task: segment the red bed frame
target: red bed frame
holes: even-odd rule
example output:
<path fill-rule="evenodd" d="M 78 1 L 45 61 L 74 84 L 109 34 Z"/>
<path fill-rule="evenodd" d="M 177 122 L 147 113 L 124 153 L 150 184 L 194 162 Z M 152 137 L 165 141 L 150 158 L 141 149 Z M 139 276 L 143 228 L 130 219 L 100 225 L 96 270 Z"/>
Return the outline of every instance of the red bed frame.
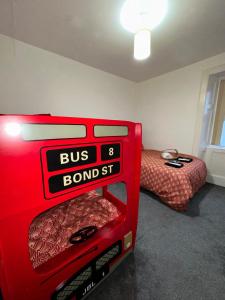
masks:
<path fill-rule="evenodd" d="M 141 147 L 141 124 L 124 121 L 119 121 L 63 117 L 58 117 L 47 115 L 0 115 L 0 135 L 1 181 L 0 197 L 1 201 L 0 218 L 0 299 L 7 300 L 49 300 L 80 299 L 87 294 L 113 270 L 123 258 L 132 251 L 135 245 L 139 198 Z M 31 262 L 29 252 L 29 229 L 32 222 L 38 215 L 55 206 L 90 191 L 101 187 L 103 191 L 103 196 L 117 206 L 122 213 L 122 217 L 107 225 L 92 237 L 78 246 L 72 246 L 46 263 L 34 269 Z M 31 131 L 34 124 L 63 125 L 84 125 L 86 136 L 78 138 L 39 139 L 35 140 L 23 137 L 23 125 L 27 125 Z M 74 150 L 80 148 L 85 151 L 84 160 L 80 165 L 59 165 L 55 160 L 60 153 Z M 114 126 L 125 126 L 128 130 L 128 135 L 96 137 L 94 131 L 96 125 L 106 126 L 110 129 Z M 110 192 L 107 186 L 119 182 L 125 183 L 127 192 L 127 204 L 123 203 Z M 88 181 L 75 183 L 72 180 L 74 173 L 84 170 L 98 169 L 100 174 Z M 100 271 L 96 268 L 96 260 L 104 261 L 108 254 L 116 253 L 114 257 L 110 258 Z M 77 287 L 77 275 L 79 281 L 86 273 L 81 286 Z M 89 160 L 87 156 L 88 150 L 95 148 Z M 102 171 L 104 166 L 112 171 L 106 174 Z M 109 151 L 117 154 L 110 157 Z M 71 176 L 64 182 L 64 176 Z M 76 282 L 76 288 L 72 287 Z M 62 182 L 66 183 L 65 187 Z"/>

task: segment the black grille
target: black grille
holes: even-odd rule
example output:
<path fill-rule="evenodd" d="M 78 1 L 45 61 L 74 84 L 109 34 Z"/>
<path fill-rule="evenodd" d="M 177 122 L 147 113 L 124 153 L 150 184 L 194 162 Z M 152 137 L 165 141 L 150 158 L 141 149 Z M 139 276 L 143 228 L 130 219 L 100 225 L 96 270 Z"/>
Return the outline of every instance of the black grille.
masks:
<path fill-rule="evenodd" d="M 102 268 L 105 264 L 109 262 L 120 253 L 120 246 L 118 245 L 114 247 L 113 248 L 103 255 L 98 259 L 97 258 L 96 265 L 96 270 L 98 270 Z"/>
<path fill-rule="evenodd" d="M 79 275 L 65 286 L 62 290 L 58 292 L 57 296 L 55 299 L 59 300 L 63 300 L 68 299 L 75 293 L 79 286 L 80 286 L 91 277 L 92 273 L 92 271 L 91 267 L 90 267 L 86 269 Z"/>
<path fill-rule="evenodd" d="M 56 291 L 53 295 L 52 300 L 68 300 L 76 294 L 76 299 L 81 299 L 85 295 L 99 282 L 106 276 L 109 271 L 109 265 L 117 256 L 121 254 L 122 245 L 121 240 L 103 252 L 96 258 L 83 268 L 82 270 L 77 273 L 59 288 Z"/>

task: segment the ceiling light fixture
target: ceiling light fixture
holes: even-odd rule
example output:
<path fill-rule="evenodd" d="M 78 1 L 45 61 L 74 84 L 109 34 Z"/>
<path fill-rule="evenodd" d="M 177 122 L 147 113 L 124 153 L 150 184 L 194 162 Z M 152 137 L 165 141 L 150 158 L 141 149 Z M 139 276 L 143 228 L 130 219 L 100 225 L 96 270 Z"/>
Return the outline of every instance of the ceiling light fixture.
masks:
<path fill-rule="evenodd" d="M 168 8 L 168 0 L 126 0 L 122 7 L 120 17 L 120 21 L 123 27 L 128 31 L 134 33 L 134 58 L 138 60 L 142 60 L 148 58 L 151 53 L 151 31 L 161 23 L 167 12 Z"/>

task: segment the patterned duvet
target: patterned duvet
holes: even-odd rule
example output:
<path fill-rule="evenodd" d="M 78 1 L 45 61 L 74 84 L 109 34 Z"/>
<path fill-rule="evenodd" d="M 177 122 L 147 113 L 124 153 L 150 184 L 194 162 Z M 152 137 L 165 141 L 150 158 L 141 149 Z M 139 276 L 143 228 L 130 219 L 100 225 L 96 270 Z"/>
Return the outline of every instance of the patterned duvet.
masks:
<path fill-rule="evenodd" d="M 160 157 L 160 152 L 153 150 L 142 150 L 141 177 L 141 187 L 151 191 L 160 197 L 160 199 L 174 209 L 179 211 L 183 211 L 187 209 L 187 205 L 189 201 L 205 182 L 207 173 L 205 163 L 201 160 L 195 157 L 188 155 L 184 155 L 182 156 L 194 158 L 191 163 L 184 163 L 184 167 L 178 169 L 171 167 L 165 165 L 165 160 Z"/>
<path fill-rule="evenodd" d="M 112 221 L 120 215 L 120 213 L 116 207 L 109 201 L 98 194 L 94 191 L 89 192 L 72 200 L 63 203 L 53 208 L 39 216 L 35 219 L 30 228 L 29 239 L 29 243 L 30 257 L 34 268 L 35 268 L 46 262 L 51 258 L 62 252 L 69 247 L 73 245 L 69 244 L 69 239 L 72 234 L 84 227 L 91 226 L 97 226 L 98 229 L 102 227 L 108 222 Z"/>

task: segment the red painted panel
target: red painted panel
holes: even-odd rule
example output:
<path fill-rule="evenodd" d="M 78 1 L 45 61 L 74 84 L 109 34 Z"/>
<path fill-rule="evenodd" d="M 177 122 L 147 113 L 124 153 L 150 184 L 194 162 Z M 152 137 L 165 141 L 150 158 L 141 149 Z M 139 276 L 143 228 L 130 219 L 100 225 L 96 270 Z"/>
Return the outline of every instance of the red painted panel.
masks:
<path fill-rule="evenodd" d="M 4 300 L 22 300 L 26 299 L 39 300 L 50 300 L 59 285 L 66 281 L 106 249 L 118 241 L 122 241 L 125 234 L 132 231 L 134 241 L 132 247 L 133 249 L 136 235 L 139 197 L 140 164 L 141 152 L 141 125 L 134 122 L 93 119 L 62 117 L 56 117 L 48 115 L 0 115 L 0 153 L 1 167 L 0 180 L 1 184 L 0 195 L 1 202 L 0 217 L 0 287 Z M 96 236 L 79 247 L 71 247 L 66 251 L 34 270 L 30 259 L 28 243 L 30 226 L 32 222 L 38 215 L 55 206 L 99 187 L 104 187 L 104 196 L 121 210 L 123 216 L 118 220 L 109 224 L 104 231 L 98 232 Z M 15 136 L 10 136 L 6 130 L 6 125 L 13 122 L 19 124 L 81 124 L 87 127 L 87 136 L 82 138 L 30 141 L 24 141 L 20 133 Z M 84 148 L 89 146 L 96 147 L 96 162 L 86 157 L 87 153 L 83 151 L 83 158 L 87 163 L 76 164 L 77 156 L 72 158 L 72 165 L 67 162 L 68 155 L 61 156 L 61 161 L 57 161 L 58 158 L 53 155 L 48 163 L 47 151 L 56 150 Z M 94 137 L 93 131 L 94 125 L 107 125 L 128 126 L 129 136 L 117 137 Z M 127 188 L 127 205 L 125 206 L 107 190 L 107 185 L 121 181 L 125 183 Z M 101 146 L 111 144 L 120 144 L 120 156 L 116 155 L 109 160 L 102 153 Z M 114 169 L 113 164 L 120 164 L 120 169 L 115 169 L 115 173 L 105 174 L 105 172 Z M 123 248 L 120 257 L 127 252 Z M 81 185 L 80 178 L 87 180 Z M 89 180 L 90 176 L 96 176 L 93 180 Z M 74 181 L 69 187 L 68 184 Z"/>

